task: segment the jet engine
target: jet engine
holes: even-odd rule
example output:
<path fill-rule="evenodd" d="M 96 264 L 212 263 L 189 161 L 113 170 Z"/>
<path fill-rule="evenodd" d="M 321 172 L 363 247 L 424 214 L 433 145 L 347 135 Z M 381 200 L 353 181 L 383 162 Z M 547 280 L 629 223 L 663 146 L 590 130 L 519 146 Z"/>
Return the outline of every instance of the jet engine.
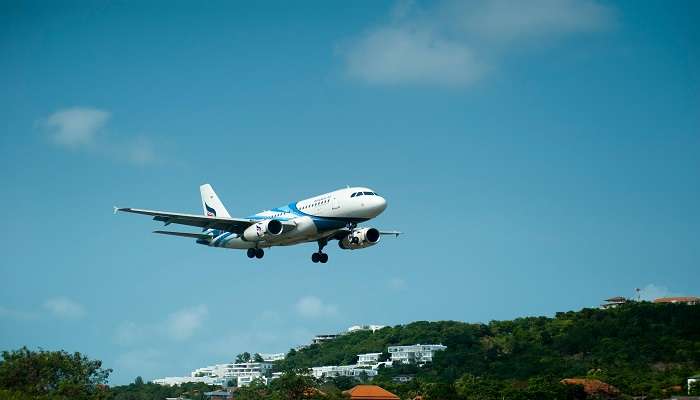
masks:
<path fill-rule="evenodd" d="M 281 234 L 283 230 L 283 226 L 281 222 L 272 218 L 271 220 L 267 220 L 256 223 L 248 227 L 243 233 L 244 240 L 249 241 L 267 241 Z"/>
<path fill-rule="evenodd" d="M 339 246 L 341 249 L 352 250 L 364 248 L 377 244 L 380 240 L 380 232 L 375 228 L 363 228 L 361 229 L 355 229 L 354 234 L 350 234 L 339 241 Z"/>

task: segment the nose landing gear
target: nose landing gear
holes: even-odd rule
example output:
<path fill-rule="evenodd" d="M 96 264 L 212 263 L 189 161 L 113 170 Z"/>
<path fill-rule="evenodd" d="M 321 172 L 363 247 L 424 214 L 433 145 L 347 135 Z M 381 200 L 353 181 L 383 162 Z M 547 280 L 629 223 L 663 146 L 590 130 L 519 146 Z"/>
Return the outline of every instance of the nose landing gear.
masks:
<path fill-rule="evenodd" d="M 311 258 L 313 263 L 319 263 L 317 262 L 326 263 L 328 260 L 328 256 L 327 254 L 322 252 L 322 250 L 327 244 L 327 239 L 323 239 L 318 241 L 319 250 L 315 253 L 313 253 Z"/>

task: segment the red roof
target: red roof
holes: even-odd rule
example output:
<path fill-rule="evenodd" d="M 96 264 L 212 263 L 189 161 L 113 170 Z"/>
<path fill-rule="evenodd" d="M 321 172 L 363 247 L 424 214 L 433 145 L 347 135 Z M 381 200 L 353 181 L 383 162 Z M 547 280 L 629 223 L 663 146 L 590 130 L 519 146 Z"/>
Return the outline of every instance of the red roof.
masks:
<path fill-rule="evenodd" d="M 351 389 L 344 392 L 350 396 L 350 399 L 377 400 L 400 400 L 398 396 L 378 386 L 374 385 L 357 385 Z"/>
<path fill-rule="evenodd" d="M 597 394 L 601 394 L 616 395 L 620 393 L 618 389 L 611 385 L 596 379 L 586 379 L 572 378 L 568 378 L 561 381 L 561 382 L 568 385 L 582 385 L 586 394 L 592 395 Z"/>
<path fill-rule="evenodd" d="M 688 297 L 668 297 L 658 298 L 654 300 L 654 303 L 681 303 L 696 302 L 700 302 L 700 298 L 698 297 L 686 296 Z"/>

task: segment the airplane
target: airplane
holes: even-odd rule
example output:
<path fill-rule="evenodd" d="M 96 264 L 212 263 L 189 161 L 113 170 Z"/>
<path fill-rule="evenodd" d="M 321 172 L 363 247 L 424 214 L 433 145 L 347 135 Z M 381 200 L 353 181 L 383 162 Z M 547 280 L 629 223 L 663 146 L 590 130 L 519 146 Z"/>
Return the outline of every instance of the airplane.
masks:
<path fill-rule="evenodd" d="M 287 246 L 310 242 L 318 242 L 318 252 L 314 252 L 311 258 L 314 263 L 327 263 L 329 254 L 322 252 L 330 240 L 337 240 L 340 248 L 346 250 L 353 250 L 365 248 L 375 245 L 379 242 L 382 235 L 400 235 L 399 231 L 381 231 L 373 227 L 358 228 L 358 223 L 366 222 L 382 213 L 387 207 L 387 201 L 376 192 L 366 187 L 348 187 L 261 212 L 245 218 L 232 218 L 210 184 L 204 184 L 200 186 L 203 215 L 187 214 L 143 209 L 114 207 L 114 214 L 118 211 L 152 216 L 154 220 L 162 222 L 166 225 L 177 224 L 203 228 L 203 233 L 196 233 L 156 230 L 153 233 L 196 239 L 196 243 L 213 247 L 246 250 L 247 257 L 261 259 L 264 255 L 264 249 L 276 246 Z"/>

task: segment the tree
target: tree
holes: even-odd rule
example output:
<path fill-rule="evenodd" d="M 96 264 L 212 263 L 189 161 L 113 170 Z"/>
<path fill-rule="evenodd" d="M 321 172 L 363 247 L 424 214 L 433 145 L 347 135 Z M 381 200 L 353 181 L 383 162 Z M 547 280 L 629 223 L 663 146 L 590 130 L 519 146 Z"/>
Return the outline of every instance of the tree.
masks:
<path fill-rule="evenodd" d="M 137 376 L 135 379 L 134 384 L 137 385 L 143 385 L 144 383 L 143 378 L 141 376 Z"/>
<path fill-rule="evenodd" d="M 17 350 L 2 352 L 2 361 L 0 361 L 0 389 L 23 394 L 38 398 L 42 396 L 54 396 L 59 398 L 82 399 L 106 398 L 106 393 L 102 385 L 106 384 L 108 377 L 112 370 L 102 368 L 102 362 L 98 360 L 91 360 L 78 352 L 71 354 L 64 351 L 33 351 L 23 347 Z"/>
<path fill-rule="evenodd" d="M 237 354 L 235 362 L 238 363 L 245 363 L 250 362 L 251 358 L 251 356 L 249 352 L 243 352 L 245 353 Z"/>
<path fill-rule="evenodd" d="M 254 362 L 259 362 L 257 363 L 264 362 L 264 361 L 263 357 L 258 353 L 255 353 L 253 359 Z"/>
<path fill-rule="evenodd" d="M 281 400 L 297 400 L 310 397 L 312 398 L 316 397 L 318 383 L 314 378 L 307 375 L 302 375 L 295 372 L 286 372 L 280 377 L 274 380 L 270 383 L 270 387 Z"/>
<path fill-rule="evenodd" d="M 484 378 L 474 376 L 470 374 L 466 374 L 459 378 L 455 383 L 455 387 L 457 394 L 463 398 L 469 400 L 486 400 L 500 397 L 502 386 L 500 383 Z"/>
<path fill-rule="evenodd" d="M 360 372 L 359 377 L 360 382 L 363 383 L 363 384 L 368 382 L 369 381 L 369 377 L 367 372 L 364 370 Z"/>

